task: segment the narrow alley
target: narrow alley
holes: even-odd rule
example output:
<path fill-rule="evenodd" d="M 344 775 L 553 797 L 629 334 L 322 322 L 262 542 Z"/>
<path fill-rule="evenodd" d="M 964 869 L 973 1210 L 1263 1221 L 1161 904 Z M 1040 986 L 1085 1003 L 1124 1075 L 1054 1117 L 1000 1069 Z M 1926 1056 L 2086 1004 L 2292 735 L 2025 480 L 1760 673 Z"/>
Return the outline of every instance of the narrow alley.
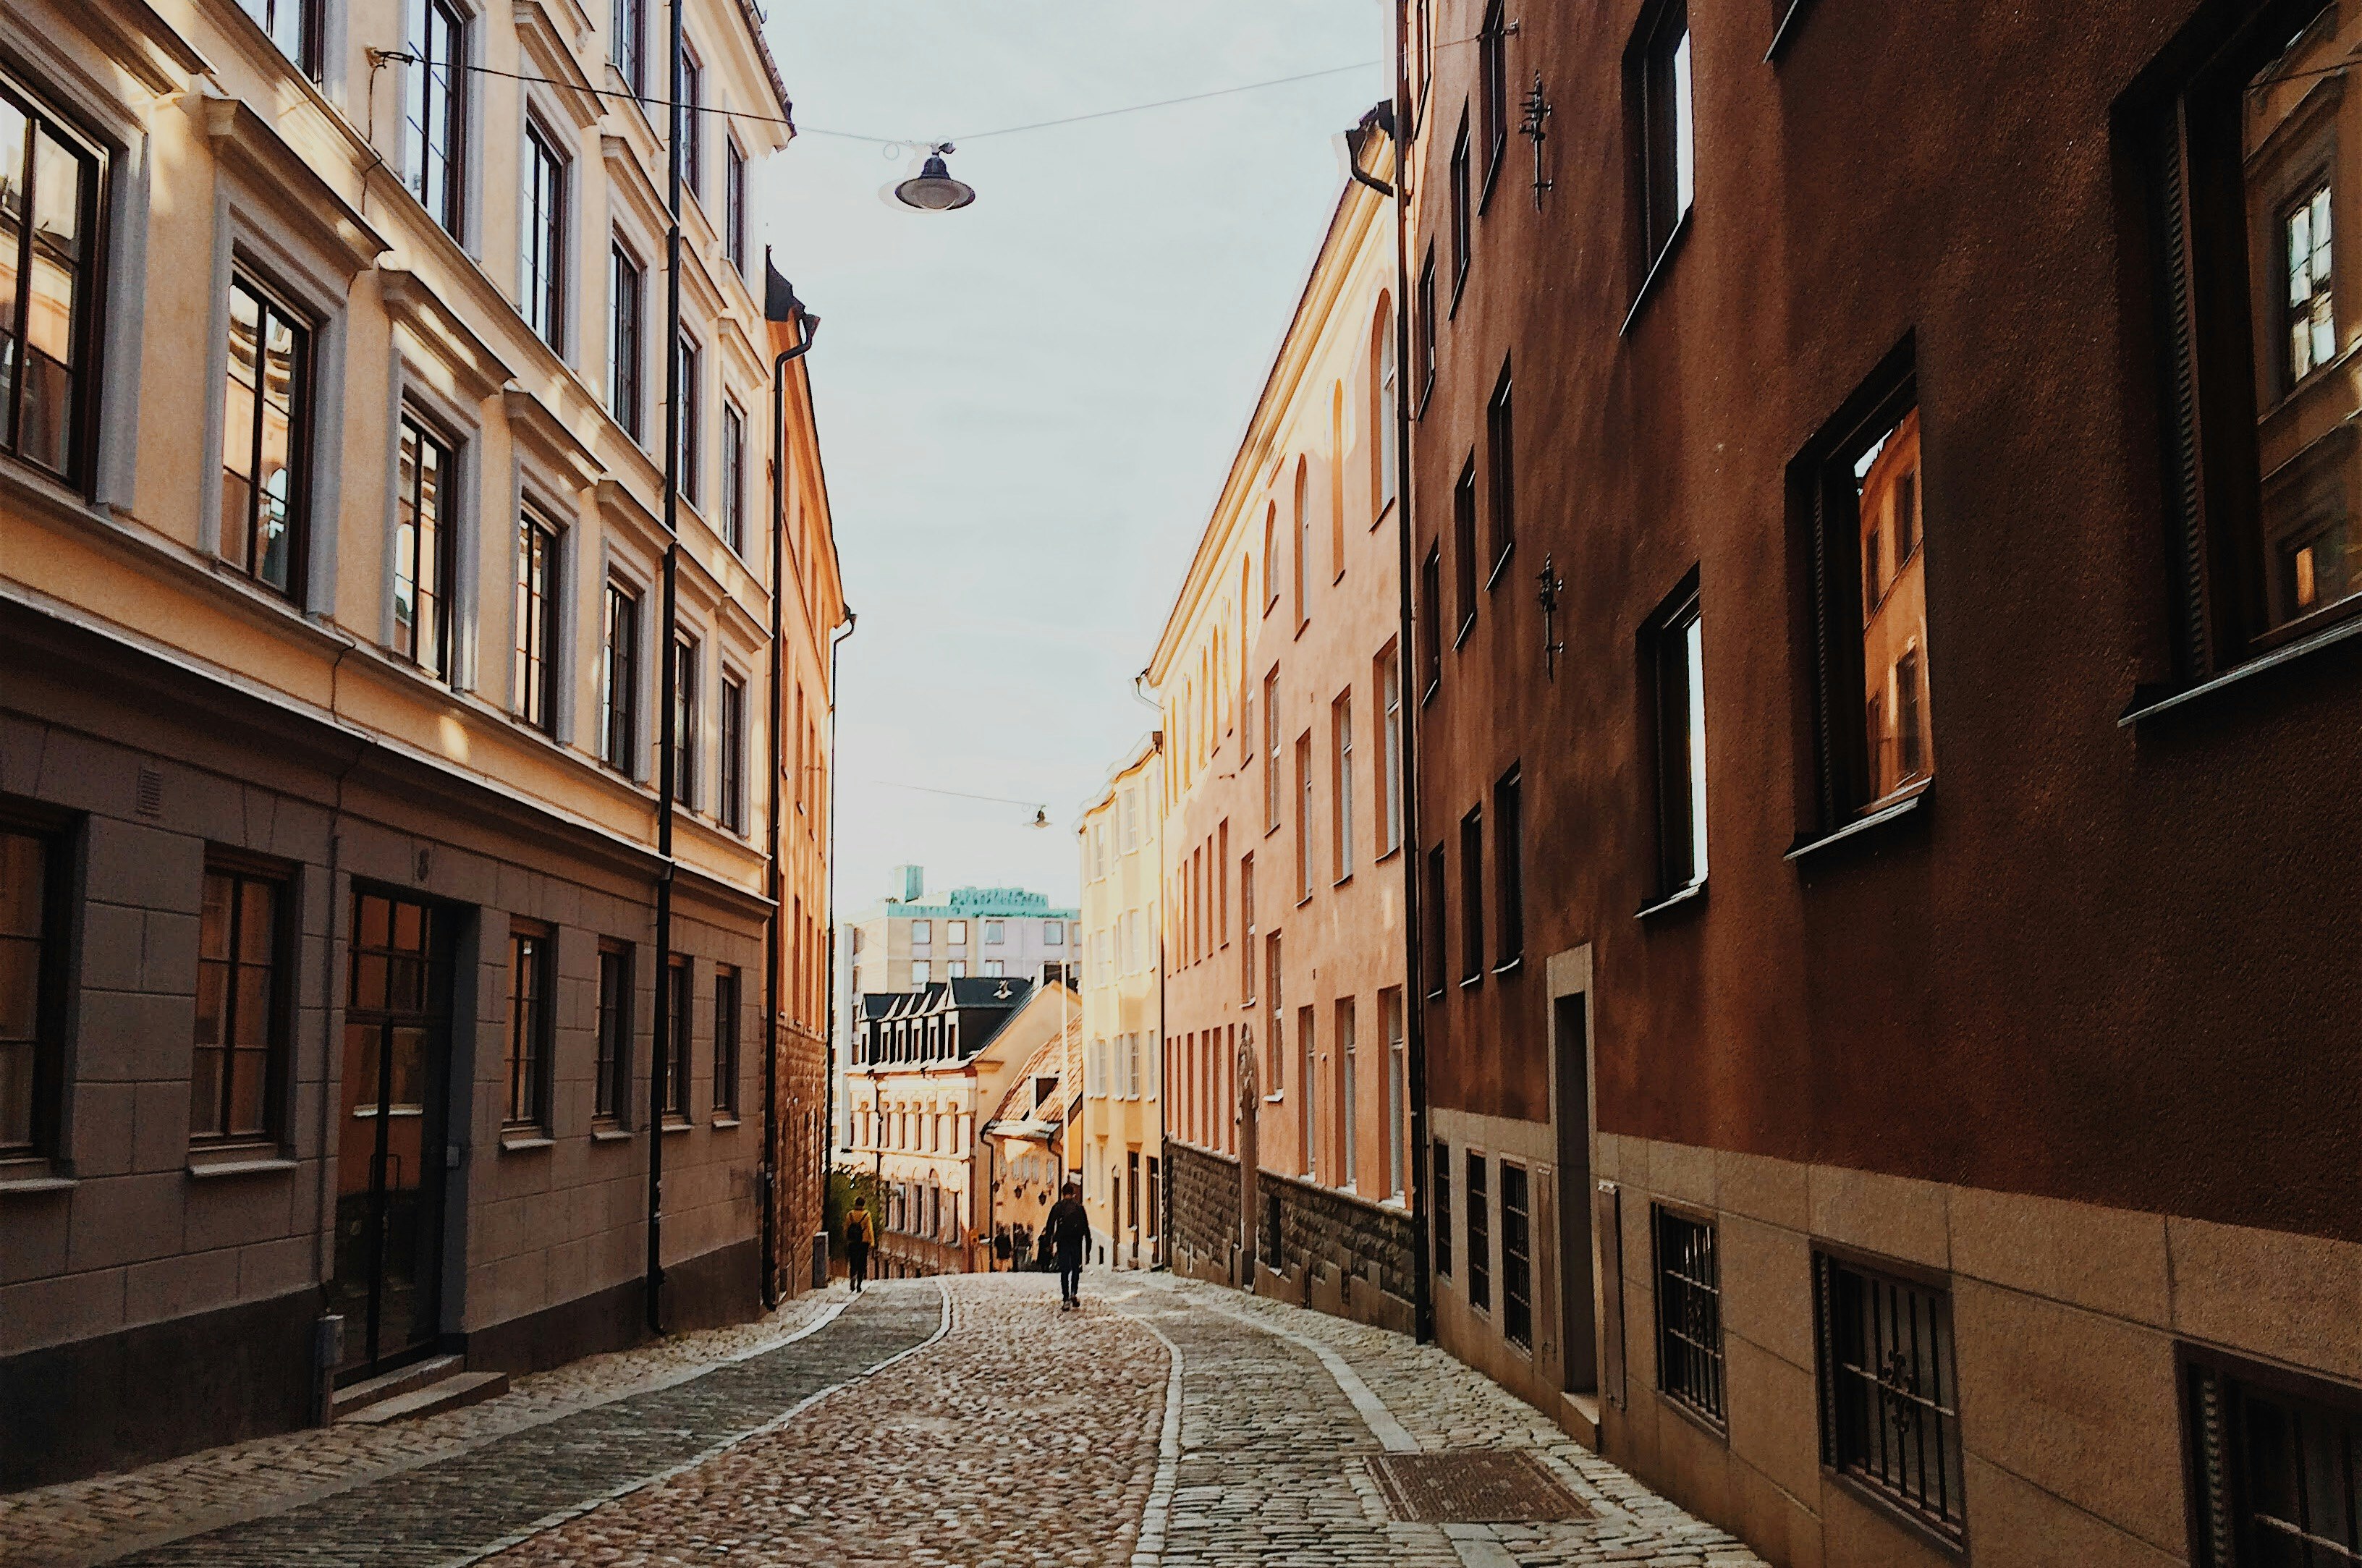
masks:
<path fill-rule="evenodd" d="M 244 1565 L 381 1563 L 411 1565 L 1001 1563 L 1551 1565 L 1614 1562 L 1734 1568 L 1759 1561 L 1723 1531 L 1695 1521 L 1588 1452 L 1480 1375 L 1401 1336 L 1164 1275 L 1094 1275 L 1083 1313 L 1058 1313 L 1046 1275 L 951 1275 L 805 1297 L 758 1325 L 691 1335 L 527 1378 L 500 1399 L 412 1422 L 308 1430 L 0 1499 L 0 1559 L 12 1564 Z"/>

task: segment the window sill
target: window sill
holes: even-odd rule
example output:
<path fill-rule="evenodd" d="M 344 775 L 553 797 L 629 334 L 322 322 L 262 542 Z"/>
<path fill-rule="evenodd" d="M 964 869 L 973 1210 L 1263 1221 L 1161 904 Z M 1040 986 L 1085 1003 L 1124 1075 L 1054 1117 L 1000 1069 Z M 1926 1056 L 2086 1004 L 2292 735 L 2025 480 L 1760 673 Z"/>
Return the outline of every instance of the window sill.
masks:
<path fill-rule="evenodd" d="M 1475 208 L 1475 216 L 1480 220 L 1485 215 L 1506 159 L 1507 140 L 1506 136 L 1494 144 L 1489 152 L 1487 166 L 1483 175 Z"/>
<path fill-rule="evenodd" d="M 1518 973 L 1524 965 L 1521 954 L 1503 961 L 1493 967 L 1492 974 L 1496 977 L 1506 977 Z"/>
<path fill-rule="evenodd" d="M 1642 908 L 1636 912 L 1635 918 L 1645 921 L 1694 903 L 1703 903 L 1706 889 L 1706 879 L 1701 878 L 1669 895 Z"/>
<path fill-rule="evenodd" d="M 0 1167 L 0 1195 L 19 1194 L 28 1195 L 69 1191 L 80 1186 L 78 1178 L 60 1174 L 50 1161 L 40 1159 L 20 1162 L 12 1167 Z"/>
<path fill-rule="evenodd" d="M 731 1115 L 717 1115 L 711 1120 L 709 1125 L 716 1129 L 727 1130 L 739 1128 L 743 1124 L 741 1117 Z"/>
<path fill-rule="evenodd" d="M 1368 525 L 1369 531 L 1374 532 L 1396 508 L 1396 501 L 1390 496 L 1374 516 Z"/>
<path fill-rule="evenodd" d="M 1685 211 L 1650 264 L 1648 271 L 1619 329 L 1619 337 L 1628 337 L 1640 314 L 1658 290 L 1691 228 L 1694 210 Z"/>
<path fill-rule="evenodd" d="M 1790 0 L 1778 24 L 1764 58 L 1766 63 L 1776 62 L 1798 28 L 1800 18 L 1810 4 L 1812 0 Z"/>
<path fill-rule="evenodd" d="M 1489 593 L 1494 591 L 1505 572 L 1513 555 L 1515 547 L 1514 540 L 1496 556 L 1485 584 L 1485 591 Z"/>
<path fill-rule="evenodd" d="M 635 1135 L 631 1130 L 619 1126 L 592 1127 L 590 1137 L 594 1143 L 623 1143 L 632 1141 Z"/>
<path fill-rule="evenodd" d="M 502 1135 L 498 1145 L 503 1153 L 516 1152 L 520 1153 L 552 1148 L 557 1143 L 555 1139 L 535 1130 L 525 1129 Z"/>
<path fill-rule="evenodd" d="M 1428 683 L 1420 697 L 1420 706 L 1424 708 L 1431 705 L 1440 693 L 1440 679 Z"/>
<path fill-rule="evenodd" d="M 1659 1388 L 1651 1390 L 1660 1404 L 1727 1448 L 1728 1441 L 1727 1427 L 1717 1424 L 1706 1414 L 1687 1402 Z"/>
<path fill-rule="evenodd" d="M 1373 866 L 1382 866 L 1400 854 L 1403 847 L 1399 843 L 1382 851 L 1373 861 Z"/>
<path fill-rule="evenodd" d="M 1277 1089 L 1271 1092 L 1263 1097 L 1263 1104 L 1273 1105 L 1285 1103 L 1286 1094 L 1285 1089 Z"/>
<path fill-rule="evenodd" d="M 1312 901 L 1314 895 L 1311 891 L 1307 891 L 1297 900 L 1293 907 L 1299 910 L 1305 908 Z"/>
<path fill-rule="evenodd" d="M 1453 645 L 1455 652 L 1461 649 L 1471 635 L 1476 623 L 1476 617 L 1473 613 L 1462 618 L 1454 636 Z"/>
<path fill-rule="evenodd" d="M 1353 878 L 1353 873 L 1349 871 L 1334 879 L 1332 883 L 1332 889 L 1342 889 L 1351 884 Z"/>
<path fill-rule="evenodd" d="M 1797 845 L 1785 853 L 1783 859 L 1793 863 L 1813 856 L 1874 830 L 1906 818 L 1917 812 L 1928 796 L 1928 786 L 1923 786 L 1915 791 L 1817 839 Z"/>
<path fill-rule="evenodd" d="M 1459 982 L 1461 988 L 1464 991 L 1482 987 L 1485 976 L 1481 969 L 1474 973 L 1463 976 Z"/>
<path fill-rule="evenodd" d="M 205 1179 L 291 1172 L 298 1168 L 296 1161 L 273 1155 L 255 1157 L 207 1160 L 193 1154 L 185 1168 L 190 1178 Z"/>
<path fill-rule="evenodd" d="M 1965 1557 L 1966 1549 L 1964 1540 L 1948 1533 L 1939 1526 L 1897 1503 L 1891 1496 L 1842 1469 L 1824 1463 L 1821 1474 L 1884 1518 L 1893 1521 L 1914 1537 L 1958 1561 Z"/>
<path fill-rule="evenodd" d="M 2200 683 L 2160 695 L 2155 687 L 2136 689 L 2133 701 L 2116 721 L 2120 728 L 2131 728 L 2251 679 L 2362 635 L 2362 613 L 2356 613 L 2294 641 L 2283 645 Z"/>

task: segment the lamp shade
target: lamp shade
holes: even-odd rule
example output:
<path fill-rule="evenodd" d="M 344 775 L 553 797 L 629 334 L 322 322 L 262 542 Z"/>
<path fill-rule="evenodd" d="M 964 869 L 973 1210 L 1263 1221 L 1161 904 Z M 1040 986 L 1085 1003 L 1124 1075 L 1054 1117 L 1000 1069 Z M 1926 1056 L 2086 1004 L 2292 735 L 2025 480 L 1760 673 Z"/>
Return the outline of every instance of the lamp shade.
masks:
<path fill-rule="evenodd" d="M 940 149 L 930 153 L 923 163 L 921 174 L 894 187 L 895 197 L 905 205 L 922 211 L 948 211 L 965 207 L 975 200 L 975 192 L 971 186 L 950 176 Z"/>

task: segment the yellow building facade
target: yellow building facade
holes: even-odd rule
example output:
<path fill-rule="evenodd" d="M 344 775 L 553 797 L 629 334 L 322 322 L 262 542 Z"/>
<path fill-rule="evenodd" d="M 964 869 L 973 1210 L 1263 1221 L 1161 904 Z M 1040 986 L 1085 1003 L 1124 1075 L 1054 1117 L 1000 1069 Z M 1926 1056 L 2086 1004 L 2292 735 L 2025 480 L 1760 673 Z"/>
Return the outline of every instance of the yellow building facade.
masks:
<path fill-rule="evenodd" d="M 1107 1262 L 1118 1267 L 1153 1267 L 1163 1263 L 1164 1136 L 1162 1018 L 1159 953 L 1164 772 L 1158 737 L 1150 737 L 1116 768 L 1105 790 L 1083 814 L 1080 831 L 1082 896 L 1078 959 L 1082 966 L 1083 1096 L 1076 1156 L 1094 1237 Z"/>
<path fill-rule="evenodd" d="M 773 357 L 811 329 L 793 308 L 767 325 L 747 173 L 789 136 L 778 70 L 737 0 L 687 0 L 688 116 L 679 341 L 667 342 L 666 13 L 641 0 L 587 9 L 574 0 L 25 0 L 0 12 L 0 292 L 11 299 L 0 359 L 0 1399 L 43 1413 L 0 1436 L 0 1489 L 315 1420 L 371 1379 L 426 1363 L 515 1371 L 632 1341 L 657 1312 L 667 1329 L 741 1317 L 808 1270 L 824 1120 L 828 644 L 846 620 L 803 366 L 789 367 L 783 436 L 773 426 Z M 663 690 L 667 356 L 679 364 L 677 683 Z M 669 867 L 658 850 L 659 738 L 670 713 L 679 790 Z M 208 1372 L 125 1386 L 109 1366 L 199 1364 Z M 668 875 L 673 933 L 659 953 L 653 909 Z M 681 1002 L 657 1035 L 658 982 Z M 648 1166 L 662 1139 L 661 1229 Z M 20 1401 L 60 1386 L 117 1393 Z"/>

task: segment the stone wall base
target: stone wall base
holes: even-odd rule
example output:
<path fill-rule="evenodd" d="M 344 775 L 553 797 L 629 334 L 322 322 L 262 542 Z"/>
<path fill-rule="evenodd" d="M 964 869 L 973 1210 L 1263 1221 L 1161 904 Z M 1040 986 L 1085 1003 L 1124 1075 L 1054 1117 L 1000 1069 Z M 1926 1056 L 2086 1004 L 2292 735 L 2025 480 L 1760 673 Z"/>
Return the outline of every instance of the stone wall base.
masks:
<path fill-rule="evenodd" d="M 1411 1269 L 1414 1239 L 1409 1214 L 1269 1171 L 1257 1172 L 1259 1258 L 1242 1255 L 1240 1173 L 1237 1160 L 1168 1139 L 1164 1146 L 1172 1199 L 1170 1253 L 1175 1274 L 1238 1286 L 1345 1319 L 1408 1334 L 1413 1327 Z"/>

